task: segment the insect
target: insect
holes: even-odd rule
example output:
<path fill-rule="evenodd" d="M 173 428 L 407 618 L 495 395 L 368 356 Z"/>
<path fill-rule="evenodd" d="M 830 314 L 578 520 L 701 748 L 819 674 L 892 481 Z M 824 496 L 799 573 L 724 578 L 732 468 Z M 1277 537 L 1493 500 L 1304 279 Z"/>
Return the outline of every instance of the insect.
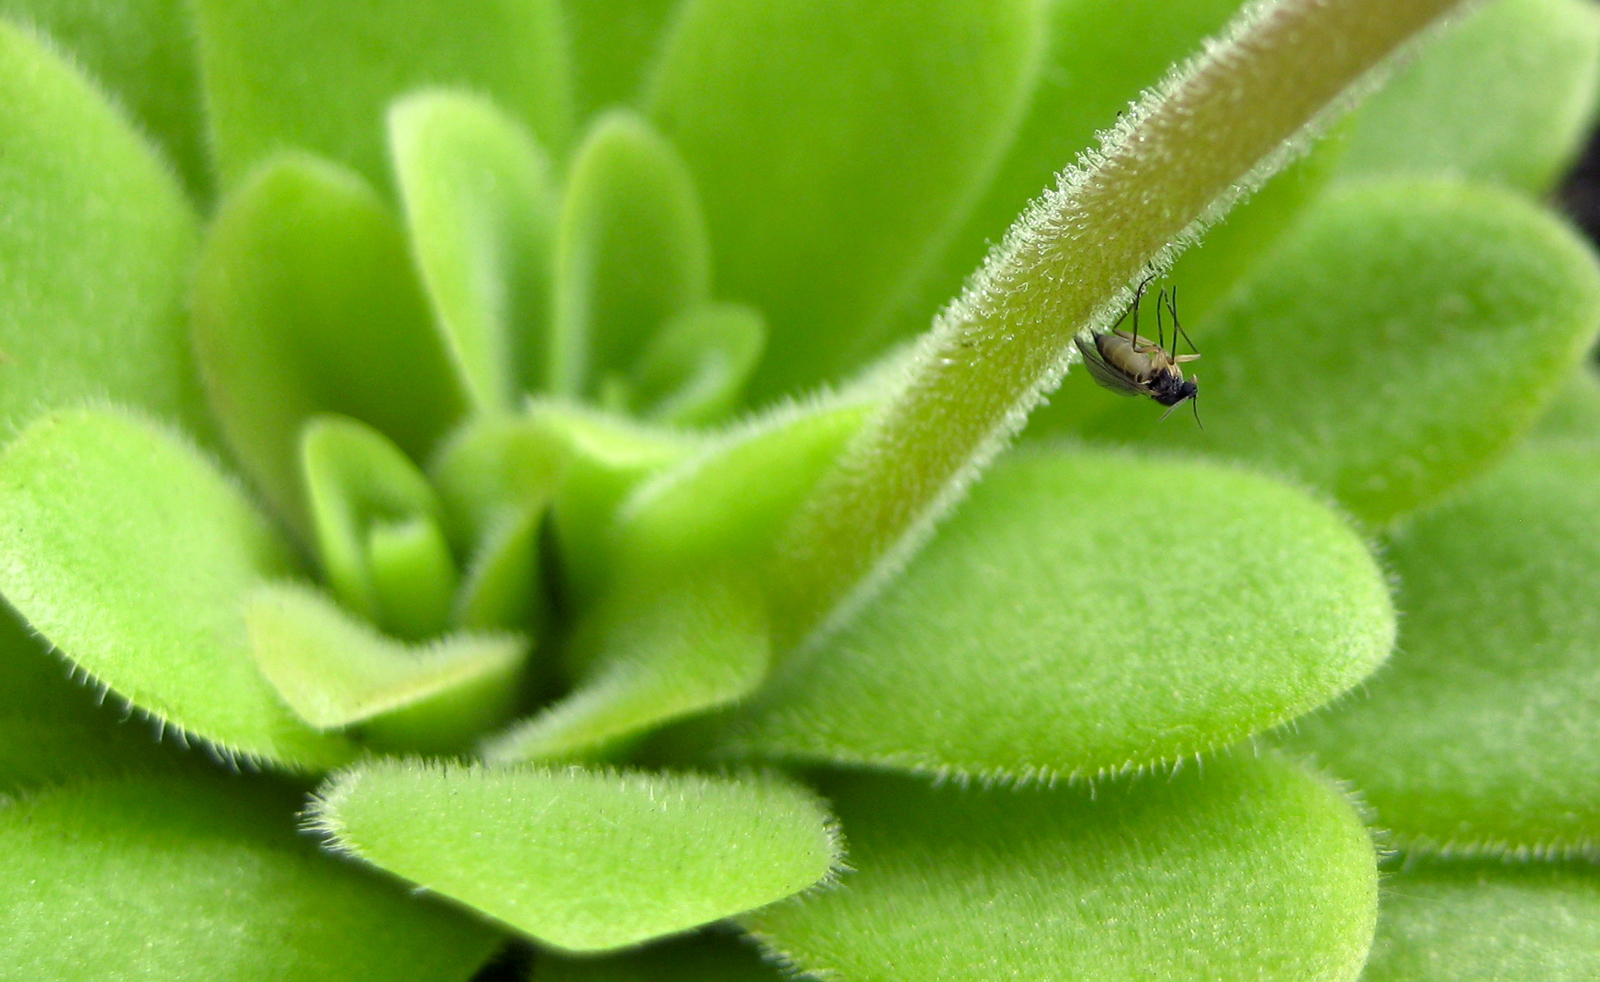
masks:
<path fill-rule="evenodd" d="M 1118 329 L 1129 312 L 1124 312 L 1110 331 L 1097 334 L 1087 341 L 1080 337 L 1074 339 L 1092 376 L 1101 386 L 1122 395 L 1146 395 L 1169 409 L 1161 418 L 1165 419 L 1183 401 L 1192 401 L 1197 422 L 1201 427 L 1197 406 L 1197 378 L 1184 378 L 1180 365 L 1199 359 L 1199 351 L 1187 355 L 1175 354 L 1179 337 L 1195 347 L 1178 321 L 1175 289 L 1159 291 L 1157 302 L 1158 339 L 1153 342 L 1138 334 L 1140 303 L 1148 283 L 1148 278 L 1137 290 L 1131 307 L 1133 326 L 1132 333 Z M 1162 319 L 1163 304 L 1173 320 L 1174 344 L 1171 353 L 1166 349 Z"/>

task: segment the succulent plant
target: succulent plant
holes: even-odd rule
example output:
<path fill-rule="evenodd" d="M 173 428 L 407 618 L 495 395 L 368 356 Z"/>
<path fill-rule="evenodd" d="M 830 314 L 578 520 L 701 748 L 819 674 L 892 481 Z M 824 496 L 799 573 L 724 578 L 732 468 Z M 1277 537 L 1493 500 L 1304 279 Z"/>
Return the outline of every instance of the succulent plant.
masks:
<path fill-rule="evenodd" d="M 1463 12 L 1443 0 L 998 0 L 647 0 L 373 4 L 0 0 L 0 595 L 0 979 L 574 980 L 1280 980 L 1588 979 L 1600 974 L 1600 763 L 1600 380 L 1586 360 L 1600 325 L 1600 267 L 1590 246 L 1543 201 L 1578 152 L 1600 96 L 1600 15 L 1587 0 L 1503 0 Z M 1072 365 L 1087 338 L 1129 324 L 1130 306 L 1199 346 L 1197 422 L 1115 398 Z"/>

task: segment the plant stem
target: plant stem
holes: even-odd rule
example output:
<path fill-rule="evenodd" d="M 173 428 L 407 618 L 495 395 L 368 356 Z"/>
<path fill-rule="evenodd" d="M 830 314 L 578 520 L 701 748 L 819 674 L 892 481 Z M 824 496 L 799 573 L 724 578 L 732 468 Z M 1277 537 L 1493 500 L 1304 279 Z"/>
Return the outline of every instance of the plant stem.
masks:
<path fill-rule="evenodd" d="M 1199 55 L 1142 98 L 1104 137 L 1100 151 L 1088 153 L 1022 215 L 961 296 L 944 309 L 922 341 L 902 385 L 795 514 L 780 541 L 776 604 L 782 650 L 842 618 L 898 568 L 1063 375 L 1077 354 L 1071 340 L 1079 331 L 1105 329 L 1131 298 L 1130 281 L 1166 266 L 1235 203 L 1291 160 L 1374 80 L 1374 69 L 1405 42 L 1454 7 L 1460 0 L 1282 0 L 1250 5 Z"/>

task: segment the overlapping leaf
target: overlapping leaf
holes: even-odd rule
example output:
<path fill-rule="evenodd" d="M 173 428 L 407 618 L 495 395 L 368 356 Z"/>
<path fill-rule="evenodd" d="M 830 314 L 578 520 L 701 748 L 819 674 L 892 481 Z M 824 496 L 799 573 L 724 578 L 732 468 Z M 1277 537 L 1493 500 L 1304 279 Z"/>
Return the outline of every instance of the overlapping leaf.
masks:
<path fill-rule="evenodd" d="M 386 759 L 341 774 L 323 788 L 314 817 L 339 848 L 557 947 L 580 952 L 613 949 L 691 928 L 781 899 L 827 878 L 840 857 L 827 809 L 812 793 L 778 776 L 710 777 L 564 769 L 443 767 Z"/>

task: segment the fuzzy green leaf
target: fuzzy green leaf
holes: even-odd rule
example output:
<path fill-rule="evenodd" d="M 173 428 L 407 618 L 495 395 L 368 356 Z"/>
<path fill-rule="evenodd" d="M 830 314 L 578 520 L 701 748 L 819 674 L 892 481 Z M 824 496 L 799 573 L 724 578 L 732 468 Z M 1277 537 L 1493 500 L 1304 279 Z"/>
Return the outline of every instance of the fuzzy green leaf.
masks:
<path fill-rule="evenodd" d="M 316 413 L 341 413 L 371 424 L 419 461 L 464 411 L 465 399 L 438 334 L 433 327 L 400 230 L 371 189 L 352 173 L 307 156 L 288 156 L 267 163 L 223 202 L 199 260 L 193 302 L 195 339 L 211 402 L 238 460 L 282 518 L 309 543 L 311 525 L 300 483 L 297 447 L 302 425 Z"/>
<path fill-rule="evenodd" d="M 211 742 L 220 752 L 298 769 L 317 769 L 347 760 L 353 749 L 341 738 L 319 735 L 293 717 L 255 668 L 246 636 L 243 605 L 249 592 L 264 580 L 294 573 L 287 545 L 235 486 L 196 450 L 157 426 L 119 411 L 68 411 L 42 417 L 13 441 L 0 459 L 0 513 L 8 516 L 0 531 L 0 590 L 31 625 L 85 673 L 153 718 Z"/>
<path fill-rule="evenodd" d="M 1032 0 L 934 0 L 914 5 L 858 0 L 820 5 L 802 0 L 693 0 L 680 11 L 645 99 L 653 117 L 682 152 L 701 190 L 717 258 L 720 293 L 758 306 L 768 318 L 771 344 L 751 389 L 768 396 L 813 385 L 859 362 L 880 341 L 902 292 L 922 273 L 975 200 L 1014 134 L 1034 83 L 1044 36 L 1043 4 Z"/>
<path fill-rule="evenodd" d="M 525 131 L 488 101 L 467 94 L 432 91 L 407 97 L 391 107 L 388 118 L 390 153 L 404 208 L 414 258 L 462 384 L 479 412 L 509 409 L 519 391 L 542 385 L 547 375 L 551 265 L 557 206 L 550 159 Z"/>
<path fill-rule="evenodd" d="M 739 403 L 746 382 L 758 364 L 765 344 L 765 322 L 759 311 L 744 305 L 714 302 L 687 309 L 666 324 L 646 348 L 635 367 L 629 394 L 639 413 L 648 418 L 679 425 L 698 425 L 712 422 L 730 412 Z"/>
<path fill-rule="evenodd" d="M 626 377 L 642 345 L 675 316 L 705 300 L 710 288 L 711 258 L 705 225 L 692 178 L 675 150 L 639 116 L 618 109 L 598 118 L 576 154 L 562 207 L 556 253 L 556 303 L 549 387 L 566 396 L 601 396 L 609 384 Z"/>
<path fill-rule="evenodd" d="M 265 158 L 283 149 L 302 148 L 327 156 L 377 182 L 385 178 L 382 119 L 385 107 L 395 98 L 423 86 L 456 86 L 488 94 L 557 154 L 564 149 L 571 129 L 571 98 L 566 46 L 557 0 L 484 0 L 465 12 L 453 3 L 430 0 L 402 5 L 326 3 L 315 0 L 198 0 L 196 11 L 212 148 L 224 183 L 232 185 Z"/>
<path fill-rule="evenodd" d="M 46 407 L 108 397 L 139 406 L 202 434 L 210 433 L 203 398 L 195 377 L 183 313 L 184 292 L 196 245 L 195 219 L 175 180 L 145 142 L 79 72 L 28 34 L 0 21 L 0 211 L 0 418 L 13 428 Z"/>
<path fill-rule="evenodd" d="M 839 857 L 828 810 L 812 793 L 777 776 L 722 777 L 567 770 L 442 767 L 402 761 L 376 761 L 343 773 L 324 787 L 313 814 L 340 849 L 469 906 L 551 945 L 576 952 L 612 949 L 687 929 L 781 899 L 829 877 Z"/>
<path fill-rule="evenodd" d="M 300 454 L 319 555 L 326 577 L 340 599 L 356 612 L 403 638 L 425 638 L 442 631 L 450 619 L 458 579 L 436 496 L 422 473 L 385 436 L 349 418 L 323 416 L 312 419 L 302 432 Z"/>
<path fill-rule="evenodd" d="M 1371 682 L 1369 696 L 1305 721 L 1292 745 L 1311 750 L 1339 777 L 1351 779 L 1401 846 L 1462 852 L 1554 853 L 1600 849 L 1600 760 L 1592 750 L 1600 733 L 1600 510 L 1600 449 L 1589 443 L 1533 443 L 1443 503 L 1411 519 L 1391 537 L 1388 554 L 1401 582 L 1402 633 L 1389 669 Z"/>
<path fill-rule="evenodd" d="M 1486 864 L 1464 863 L 1401 870 L 1386 877 L 1381 894 L 1379 925 L 1363 982 L 1510 982 L 1527 979 L 1542 982 L 1587 982 L 1600 977 L 1600 878 L 1592 866 Z"/>
<path fill-rule="evenodd" d="M 1501 183 L 1535 193 L 1546 193 L 1574 159 L 1593 124 L 1600 90 L 1600 13 L 1586 0 L 1497 0 L 1451 27 L 1356 113 L 1343 169 L 1349 175 L 1443 174 Z"/>
<path fill-rule="evenodd" d="M 1118 782 L 1096 788 L 933 788 L 905 778 L 865 774 L 831 779 L 824 785 L 848 832 L 852 868 L 838 889 L 799 898 L 743 918 L 771 952 L 797 968 L 840 982 L 989 982 L 1001 978 L 1037 982 L 1157 979 L 1169 982 L 1246 979 L 1347 982 L 1358 975 L 1372 936 L 1377 888 L 1373 849 L 1364 827 L 1338 790 L 1282 760 L 1225 757 L 1173 777 Z"/>
<path fill-rule="evenodd" d="M 724 752 L 826 760 L 1006 779 L 1096 776 L 1206 752 L 1311 710 L 1358 682 L 1387 656 L 1395 630 L 1384 578 L 1362 543 L 1332 512 L 1295 490 L 1241 471 L 1178 461 L 1147 461 L 1103 452 L 1033 451 L 1015 453 L 998 464 L 907 570 L 846 627 L 779 677 L 722 740 Z"/>
<path fill-rule="evenodd" d="M 192 47 L 192 29 L 185 0 L 0 0 L 0 14 L 41 29 L 71 54 L 161 146 L 182 177 L 191 195 L 200 200 L 208 199 L 213 182 L 205 143 L 198 68 Z"/>
<path fill-rule="evenodd" d="M 1600 272 L 1590 248 L 1568 227 L 1521 196 L 1487 186 L 1396 180 L 1344 187 L 1323 200 L 1293 235 L 1221 309 L 1193 332 L 1206 356 L 1193 367 L 1201 378 L 1199 406 L 1206 428 L 1161 423 L 1148 404 L 1124 402 L 1102 421 L 1098 431 L 1262 463 L 1332 493 L 1360 518 L 1377 525 L 1424 503 L 1488 466 L 1527 429 L 1589 348 L 1600 320 Z"/>
<path fill-rule="evenodd" d="M 183 779 L 148 776 L 58 787 L 0 808 L 0 921 L 6 925 L 6 977 L 71 982 L 112 979 L 134 982 L 377 982 L 397 978 L 426 982 L 466 982 L 499 940 L 491 929 L 440 903 L 417 898 L 376 877 L 320 854 L 293 826 L 297 797 L 258 779 L 215 775 Z"/>
<path fill-rule="evenodd" d="M 765 576 L 776 531 L 865 417 L 864 403 L 836 406 L 821 404 L 775 412 L 733 429 L 698 455 L 642 486 L 622 508 L 609 535 L 608 571 L 612 581 L 606 594 L 579 617 L 566 653 L 570 672 L 580 682 L 571 695 L 495 741 L 485 751 L 494 760 L 553 760 L 615 752 L 621 742 L 666 722 L 731 704 L 750 694 L 765 679 L 772 652 Z"/>
<path fill-rule="evenodd" d="M 367 623 L 349 615 L 317 590 L 291 584 L 275 584 L 257 589 L 250 598 L 246 616 L 252 652 L 260 670 L 286 702 L 309 725 L 321 731 L 360 725 L 372 742 L 418 752 L 447 753 L 468 748 L 483 731 L 503 723 L 514 707 L 518 683 L 528 651 L 529 639 L 510 634 L 449 634 L 424 645 L 410 645 L 382 635 Z"/>
<path fill-rule="evenodd" d="M 541 957 L 534 966 L 530 982 L 777 982 L 784 977 L 775 967 L 765 964 L 753 948 L 729 936 L 709 933 L 687 939 L 666 941 L 637 952 L 603 959 L 581 958 Z"/>

